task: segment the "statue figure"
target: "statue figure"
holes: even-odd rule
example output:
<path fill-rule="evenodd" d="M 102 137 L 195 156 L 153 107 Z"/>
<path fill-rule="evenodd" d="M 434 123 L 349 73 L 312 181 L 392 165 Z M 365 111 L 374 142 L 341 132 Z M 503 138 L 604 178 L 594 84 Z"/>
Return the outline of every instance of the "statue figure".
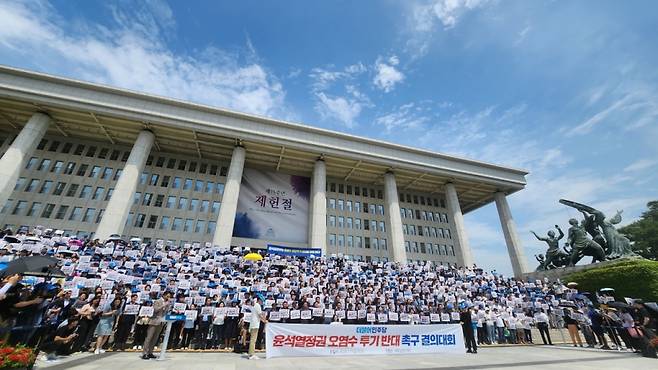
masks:
<path fill-rule="evenodd" d="M 536 269 L 536 271 L 541 271 L 546 270 L 545 265 L 545 258 L 543 254 L 538 254 L 540 255 L 535 255 L 535 259 L 539 262 L 539 266 Z"/>
<path fill-rule="evenodd" d="M 585 215 L 587 215 L 587 219 L 591 219 L 603 232 L 607 248 L 607 258 L 612 259 L 621 257 L 636 256 L 636 254 L 632 251 L 630 240 L 616 230 L 615 225 L 621 222 L 621 215 L 622 211 L 617 211 L 614 217 L 608 219 L 603 212 L 586 205 L 562 199 L 559 202 L 577 209 Z"/>
<path fill-rule="evenodd" d="M 592 263 L 606 260 L 605 252 L 600 245 L 588 237 L 584 227 L 584 220 L 583 225 L 579 224 L 578 219 L 573 218 L 568 221 L 571 226 L 568 231 L 567 245 L 571 246 L 571 255 L 570 257 L 569 266 L 575 266 L 583 256 L 588 255 L 593 256 Z"/>
<path fill-rule="evenodd" d="M 581 211 L 584 218 L 584 227 L 585 229 L 595 242 L 597 242 L 607 253 L 607 244 L 602 234 L 596 221 L 596 217 L 593 215 L 586 213 L 588 212 Z"/>
<path fill-rule="evenodd" d="M 549 248 L 546 252 L 545 260 L 541 266 L 543 270 L 547 270 L 551 268 L 562 267 L 562 262 L 564 253 L 560 250 L 559 242 L 564 236 L 564 234 L 558 225 L 554 225 L 560 235 L 556 237 L 554 230 L 549 230 L 545 239 L 539 236 L 533 231 L 530 232 L 539 240 L 547 243 Z"/>

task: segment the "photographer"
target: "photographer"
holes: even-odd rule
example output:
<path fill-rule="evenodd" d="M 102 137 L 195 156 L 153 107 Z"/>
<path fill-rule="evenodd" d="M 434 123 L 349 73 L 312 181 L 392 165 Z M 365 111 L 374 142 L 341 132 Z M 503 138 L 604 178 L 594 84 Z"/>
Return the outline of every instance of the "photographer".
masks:
<path fill-rule="evenodd" d="M 34 286 L 33 291 L 23 290 L 20 294 L 22 299 L 13 305 L 14 311 L 16 314 L 16 320 L 14 326 L 11 331 L 10 344 L 32 344 L 32 338 L 38 329 L 43 317 L 47 302 L 46 300 L 51 298 L 58 292 L 56 287 L 46 283 L 41 283 Z"/>
<path fill-rule="evenodd" d="M 58 328 L 55 332 L 51 340 L 47 341 L 41 345 L 40 349 L 46 353 L 46 360 L 55 360 L 57 355 L 68 355 L 73 352 L 72 348 L 75 340 L 78 336 L 76 329 L 78 328 L 79 318 L 76 316 L 72 316 L 68 318 L 68 323 Z"/>

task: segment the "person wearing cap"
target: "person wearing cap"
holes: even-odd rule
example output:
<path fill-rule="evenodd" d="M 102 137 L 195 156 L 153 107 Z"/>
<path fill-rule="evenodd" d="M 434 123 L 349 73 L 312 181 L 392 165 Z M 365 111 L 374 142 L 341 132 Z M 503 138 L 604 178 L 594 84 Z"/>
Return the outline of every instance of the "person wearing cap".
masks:
<path fill-rule="evenodd" d="M 250 340 L 249 345 L 249 350 L 248 354 L 250 360 L 256 360 L 260 358 L 255 355 L 255 351 L 256 343 L 258 338 L 258 334 L 261 322 L 266 324 L 267 320 L 262 308 L 263 298 L 259 295 L 255 295 L 251 312 L 249 327 Z"/>

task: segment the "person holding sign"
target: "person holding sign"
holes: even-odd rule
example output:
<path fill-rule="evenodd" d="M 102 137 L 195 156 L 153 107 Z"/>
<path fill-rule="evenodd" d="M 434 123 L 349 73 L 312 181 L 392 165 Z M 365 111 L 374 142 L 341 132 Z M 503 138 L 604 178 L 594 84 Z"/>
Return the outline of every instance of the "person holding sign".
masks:
<path fill-rule="evenodd" d="M 123 351 L 125 350 L 126 344 L 132 327 L 136 320 L 139 309 L 138 294 L 132 294 L 129 302 L 126 302 L 121 312 L 117 323 L 114 341 L 114 350 Z"/>
<path fill-rule="evenodd" d="M 122 302 L 121 298 L 115 298 L 111 304 L 106 304 L 101 313 L 98 325 L 96 327 L 95 333 L 97 336 L 96 344 L 94 353 L 98 354 L 106 352 L 102 348 L 109 338 L 113 331 L 114 324 L 119 312 Z"/>
<path fill-rule="evenodd" d="M 184 310 L 185 320 L 182 334 L 181 347 L 183 350 L 188 349 L 191 343 L 194 336 L 197 315 L 196 317 L 196 305 L 192 304 L 189 310 Z"/>
<path fill-rule="evenodd" d="M 239 309 L 236 301 L 231 301 L 230 305 L 226 311 L 226 317 L 224 323 L 224 336 L 225 348 L 229 349 L 233 349 L 235 340 L 239 333 Z"/>
<path fill-rule="evenodd" d="M 197 321 L 197 329 L 196 344 L 195 349 L 206 349 L 208 343 L 207 339 L 212 323 L 212 307 L 208 307 L 212 304 L 211 298 L 207 297 L 205 300 L 205 306 L 201 310 L 199 317 Z M 210 312 L 208 312 L 208 308 L 210 308 Z"/>
<path fill-rule="evenodd" d="M 255 349 L 259 330 L 261 322 L 266 323 L 267 321 L 265 314 L 263 312 L 261 304 L 263 303 L 263 299 L 260 295 L 256 295 L 254 300 L 254 304 L 252 308 L 249 326 L 250 341 L 249 346 L 249 360 L 255 360 L 260 358 L 255 355 Z"/>
<path fill-rule="evenodd" d="M 213 315 L 212 323 L 211 346 L 214 349 L 218 349 L 225 346 L 220 342 L 224 341 L 226 309 L 224 302 L 220 302 L 218 307 L 214 308 Z"/>
<path fill-rule="evenodd" d="M 170 310 L 172 305 L 171 300 L 171 292 L 166 291 L 161 298 L 153 300 L 153 316 L 149 318 L 148 325 L 147 334 L 143 348 L 143 353 L 141 358 L 145 360 L 156 358 L 153 354 L 153 349 L 159 340 L 160 334 L 163 328 L 165 315 Z M 152 298 L 157 298 L 157 292 L 151 292 Z"/>

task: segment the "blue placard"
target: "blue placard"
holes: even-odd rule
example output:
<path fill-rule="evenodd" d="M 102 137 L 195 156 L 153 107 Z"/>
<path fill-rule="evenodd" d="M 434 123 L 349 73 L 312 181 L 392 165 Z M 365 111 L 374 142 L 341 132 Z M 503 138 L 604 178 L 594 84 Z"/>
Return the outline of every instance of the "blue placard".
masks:
<path fill-rule="evenodd" d="M 170 321 L 182 321 L 186 319 L 186 316 L 183 314 L 169 314 L 165 316 L 165 320 Z"/>
<path fill-rule="evenodd" d="M 291 247 L 275 245 L 268 244 L 267 251 L 269 254 L 273 254 L 286 256 L 307 257 L 314 257 L 319 258 L 322 254 L 321 249 L 311 248 L 303 248 Z"/>

